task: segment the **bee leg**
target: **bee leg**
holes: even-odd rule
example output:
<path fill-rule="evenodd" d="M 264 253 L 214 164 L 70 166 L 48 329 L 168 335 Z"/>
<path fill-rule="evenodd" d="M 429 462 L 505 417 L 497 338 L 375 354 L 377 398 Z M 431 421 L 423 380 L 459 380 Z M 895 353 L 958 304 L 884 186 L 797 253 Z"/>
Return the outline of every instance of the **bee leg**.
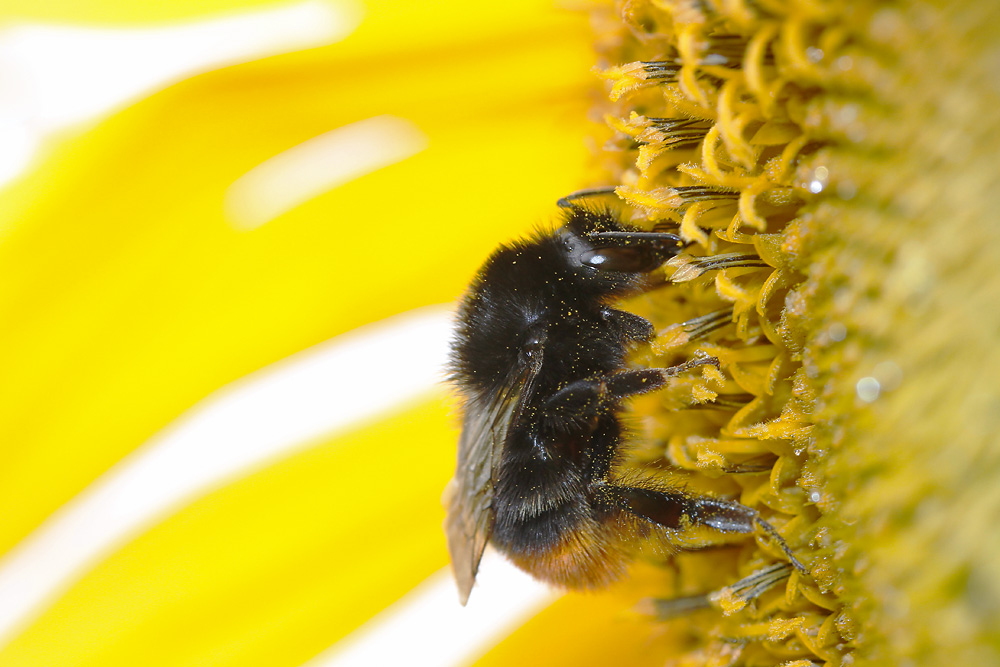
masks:
<path fill-rule="evenodd" d="M 759 528 L 768 534 L 782 550 L 795 568 L 804 574 L 808 574 L 808 570 L 795 557 L 786 543 L 775 528 L 761 518 L 757 511 L 739 503 L 702 496 L 692 496 L 677 492 L 668 492 L 609 483 L 606 488 L 622 507 L 631 513 L 667 528 L 681 530 L 690 526 L 704 526 L 726 533 L 754 533 Z"/>
<path fill-rule="evenodd" d="M 578 429 L 597 416 L 602 408 L 631 396 L 655 390 L 665 385 L 668 378 L 695 367 L 708 364 L 718 365 L 718 359 L 711 357 L 700 357 L 673 367 L 635 370 L 623 372 L 608 376 L 577 381 L 569 384 L 553 394 L 543 403 L 542 410 L 543 417 L 548 426 L 557 432 Z"/>
<path fill-rule="evenodd" d="M 681 529 L 691 526 L 705 526 L 726 533 L 754 533 L 757 512 L 751 508 L 741 504 L 700 496 L 692 496 L 677 492 L 670 492 L 613 484 L 608 488 L 611 492 L 629 512 L 670 529 Z"/>
<path fill-rule="evenodd" d="M 689 369 L 703 365 L 718 365 L 718 359 L 713 357 L 700 357 L 673 367 L 635 370 L 623 372 L 608 376 L 578 381 L 569 384 L 550 396 L 543 404 L 543 411 L 550 419 L 565 420 L 576 422 L 596 415 L 599 407 L 639 394 L 655 390 L 663 386 L 669 378 Z"/>
<path fill-rule="evenodd" d="M 571 383 L 550 396 L 543 404 L 544 421 L 555 431 L 569 431 L 579 427 L 592 419 L 597 415 L 606 395 L 606 387 L 604 382 L 599 380 L 582 380 Z"/>
<path fill-rule="evenodd" d="M 655 389 L 654 381 L 660 378 L 657 368 L 651 372 L 647 370 L 631 371 L 610 376 L 574 381 L 553 394 L 544 402 L 542 411 L 547 423 L 556 430 L 578 430 L 598 415 L 602 407 L 626 397 Z"/>
<path fill-rule="evenodd" d="M 607 393 L 610 398 L 618 400 L 655 390 L 665 386 L 670 378 L 698 366 L 707 365 L 719 366 L 719 359 L 705 356 L 696 358 L 673 367 L 644 369 L 619 373 L 607 378 Z"/>

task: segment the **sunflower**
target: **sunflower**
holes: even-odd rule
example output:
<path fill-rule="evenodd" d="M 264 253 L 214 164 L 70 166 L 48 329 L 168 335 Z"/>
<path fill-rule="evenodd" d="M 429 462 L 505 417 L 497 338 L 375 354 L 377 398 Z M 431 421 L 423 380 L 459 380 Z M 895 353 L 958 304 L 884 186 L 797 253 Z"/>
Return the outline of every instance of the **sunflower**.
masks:
<path fill-rule="evenodd" d="M 36 3 L 11 15 L 0 57 L 26 68 L 25 43 L 59 64 L 64 99 L 78 101 L 124 72 L 143 70 L 146 82 L 74 115 L 14 110 L 38 148 L 0 193 L 0 444 L 0 665 L 330 665 L 406 659 L 412 664 L 679 664 L 683 665 L 992 664 L 1000 661 L 996 475 L 1000 396 L 997 390 L 996 225 L 1000 15 L 988 4 L 632 1 L 589 6 L 590 19 L 536 2 L 252 5 L 218 0 L 208 3 Z M 552 217 L 553 198 L 587 185 L 610 185 L 635 220 L 675 226 L 691 245 L 670 270 L 674 285 L 634 304 L 663 332 L 644 363 L 707 350 L 721 359 L 723 374 L 634 402 L 643 459 L 685 471 L 689 485 L 758 507 L 808 567 L 808 576 L 781 569 L 782 553 L 764 539 L 640 563 L 626 583 L 606 593 L 558 597 L 518 579 L 502 579 L 518 603 L 457 615 L 448 580 L 439 495 L 452 469 L 456 432 L 449 396 L 436 385 L 451 304 L 491 247 Z M 198 44 L 223 45 L 201 60 L 188 58 Z M 684 599 L 708 603 L 679 615 Z"/>
<path fill-rule="evenodd" d="M 675 288 L 648 306 L 666 326 L 658 352 L 700 349 L 719 356 L 726 374 L 720 383 L 688 391 L 688 401 L 712 413 L 667 412 L 667 398 L 640 406 L 656 444 L 646 455 L 692 471 L 693 479 L 715 484 L 770 517 L 811 572 L 807 577 L 773 564 L 780 557 L 769 544 L 751 545 L 728 556 L 684 555 L 672 566 L 680 575 L 650 607 L 663 618 L 689 608 L 691 594 L 711 608 L 673 626 L 690 640 L 677 665 L 995 664 L 999 660 L 997 542 L 985 519 L 996 514 L 998 408 L 996 334 L 995 202 L 1000 190 L 995 148 L 999 63 L 994 54 L 1000 13 L 979 4 L 755 2 L 650 2 L 635 0 L 598 12 L 602 76 L 608 80 L 606 177 L 643 220 L 676 225 L 693 250 L 673 262 Z"/>

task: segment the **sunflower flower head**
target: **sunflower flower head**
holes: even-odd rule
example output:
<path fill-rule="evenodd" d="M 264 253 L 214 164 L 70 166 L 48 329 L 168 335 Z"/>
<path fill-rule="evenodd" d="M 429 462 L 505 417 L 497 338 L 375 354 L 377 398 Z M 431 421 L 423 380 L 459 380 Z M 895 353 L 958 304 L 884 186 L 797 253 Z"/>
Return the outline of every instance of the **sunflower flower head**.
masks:
<path fill-rule="evenodd" d="M 996 276 L 998 181 L 996 165 L 1000 63 L 993 48 L 1000 29 L 997 9 L 965 3 L 684 2 L 628 1 L 595 12 L 602 75 L 610 93 L 602 110 L 609 128 L 597 179 L 617 183 L 616 193 L 642 221 L 678 229 L 689 249 L 670 262 L 674 286 L 648 297 L 648 313 L 661 332 L 652 352 L 663 362 L 699 350 L 720 358 L 723 374 L 637 401 L 634 408 L 649 443 L 637 455 L 690 471 L 692 487 L 737 496 L 775 526 L 809 574 L 794 570 L 768 536 L 723 550 L 675 557 L 666 589 L 648 608 L 662 618 L 683 616 L 674 628 L 690 640 L 679 665 L 995 664 L 1000 658 L 998 541 L 989 518 L 998 515 L 996 434 L 1000 431 L 1000 392 L 996 389 L 999 280 Z"/>

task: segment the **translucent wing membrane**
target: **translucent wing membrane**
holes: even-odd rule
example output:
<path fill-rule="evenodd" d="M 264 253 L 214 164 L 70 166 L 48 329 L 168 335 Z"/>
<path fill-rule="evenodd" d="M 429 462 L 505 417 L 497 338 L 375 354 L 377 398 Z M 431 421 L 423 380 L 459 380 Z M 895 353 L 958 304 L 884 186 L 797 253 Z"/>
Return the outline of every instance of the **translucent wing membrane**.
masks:
<path fill-rule="evenodd" d="M 447 490 L 445 530 L 452 564 L 459 590 L 461 603 L 466 604 L 472 588 L 484 550 L 493 530 L 494 514 L 492 503 L 499 457 L 510 428 L 517 422 L 526 401 L 531 395 L 543 356 L 538 352 L 521 368 L 519 373 L 513 374 L 503 390 L 490 394 L 486 400 L 474 398 L 466 404 L 459 446 L 456 473 Z"/>

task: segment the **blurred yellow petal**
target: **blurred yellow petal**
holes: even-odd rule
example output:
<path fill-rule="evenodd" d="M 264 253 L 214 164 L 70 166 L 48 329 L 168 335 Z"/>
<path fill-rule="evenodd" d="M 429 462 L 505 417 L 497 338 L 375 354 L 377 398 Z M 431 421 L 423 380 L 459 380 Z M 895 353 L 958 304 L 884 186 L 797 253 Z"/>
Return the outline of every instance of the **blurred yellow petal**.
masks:
<path fill-rule="evenodd" d="M 374 427 L 324 443 L 203 498 L 139 538 L 90 573 L 0 655 L 0 665 L 189 665 L 196 664 L 297 665 L 319 652 L 448 562 L 443 539 L 427 539 L 439 533 L 443 514 L 438 497 L 450 474 L 453 451 L 448 435 L 454 438 L 447 409 L 438 400 L 418 406 Z"/>
<path fill-rule="evenodd" d="M 361 20 L 362 8 L 351 0 L 325 3 L 314 0 L 303 0 L 242 12 L 163 23 L 148 23 L 128 27 L 13 21 L 0 27 L 0 115 L 0 186 L 4 186 L 28 167 L 45 144 L 66 131 L 79 132 L 85 125 L 167 85 L 203 71 L 272 55 L 336 42 L 352 32 Z"/>
<path fill-rule="evenodd" d="M 413 311 L 339 336 L 271 366 L 215 392 L 89 486 L 18 545 L 0 566 L 0 639 L 9 636 L 14 625 L 35 614 L 50 597 L 139 530 L 220 485 L 304 447 L 316 438 L 354 428 L 427 394 L 440 384 L 451 326 L 451 309 L 433 307 Z"/>
<path fill-rule="evenodd" d="M 2 194 L 0 240 L 0 363 L 6 379 L 0 386 L 0 550 L 7 552 L 61 506 L 201 398 L 250 371 L 362 325 L 422 305 L 452 302 L 495 241 L 550 219 L 555 198 L 579 186 L 584 179 L 590 58 L 585 17 L 555 11 L 538 2 L 475 5 L 380 2 L 367 5 L 361 26 L 341 43 L 203 74 L 162 91 L 85 132 L 70 134 L 51 146 L 42 165 Z M 338 436 L 195 501 L 112 555 L 75 584 L 0 653 L 0 664 L 298 665 L 343 638 L 446 564 L 438 498 L 453 466 L 455 432 L 439 399 L 351 436 Z M 277 208 L 246 225 L 226 202 L 240 201 L 238 183 L 281 155 L 297 157 L 318 138 L 380 118 L 412 129 L 413 147 L 338 181 L 328 173 Z M 57 5 L 39 4 L 36 17 L 141 21 L 188 16 L 186 5 L 124 8 L 88 3 L 59 15 Z"/>
<path fill-rule="evenodd" d="M 521 667 L 575 667 L 581 665 L 627 665 L 637 667 L 661 667 L 683 641 L 667 624 L 652 626 L 647 619 L 628 609 L 662 581 L 663 573 L 650 566 L 635 566 L 630 574 L 630 579 L 608 590 L 595 593 L 577 593 L 566 595 L 519 628 L 475 662 L 476 667 L 505 667 L 512 664 Z"/>
<path fill-rule="evenodd" d="M 116 0 L 88 0 L 80 2 L 68 2 L 64 0 L 34 0 L 30 2 L 4 0 L 0 5 L 0 15 L 8 20 L 85 23 L 122 24 L 141 22 L 182 20 L 201 17 L 207 14 L 240 13 L 251 8 L 268 9 L 288 4 L 271 0 L 172 0 L 168 2 L 159 2 L 155 0 L 135 0 L 127 3 Z"/>
<path fill-rule="evenodd" d="M 477 576 L 475 597 L 464 607 L 460 604 L 451 567 L 443 568 L 343 640 L 309 662 L 306 667 L 359 667 L 410 663 L 416 655 L 425 663 L 443 667 L 458 667 L 471 664 L 489 648 L 559 597 L 558 593 L 507 562 L 497 553 L 487 548 Z"/>
<path fill-rule="evenodd" d="M 0 218 L 10 222 L 0 247 L 4 278 L 0 293 L 0 312 L 10 325 L 0 335 L 6 381 L 0 389 L 0 441 L 13 444 L 0 453 L 0 502 L 7 519 L 0 528 L 0 547 L 6 549 L 82 487 L 193 402 L 221 384 L 315 342 L 401 310 L 453 299 L 496 238 L 549 217 L 553 195 L 572 189 L 581 179 L 587 55 L 580 18 L 571 16 L 557 38 L 537 43 L 524 5 L 510 9 L 512 17 L 482 30 L 500 30 L 511 51 L 480 41 L 455 53 L 429 44 L 413 53 L 372 55 L 359 70 L 353 42 L 236 67 L 183 82 L 130 109 L 68 145 L 3 199 Z M 385 113 L 413 122 L 430 140 L 427 151 L 327 193 L 248 234 L 235 230 L 224 217 L 224 198 L 229 186 L 256 165 L 310 138 L 346 124 Z M 390 35 L 400 19 L 382 6 L 385 21 Z"/>

